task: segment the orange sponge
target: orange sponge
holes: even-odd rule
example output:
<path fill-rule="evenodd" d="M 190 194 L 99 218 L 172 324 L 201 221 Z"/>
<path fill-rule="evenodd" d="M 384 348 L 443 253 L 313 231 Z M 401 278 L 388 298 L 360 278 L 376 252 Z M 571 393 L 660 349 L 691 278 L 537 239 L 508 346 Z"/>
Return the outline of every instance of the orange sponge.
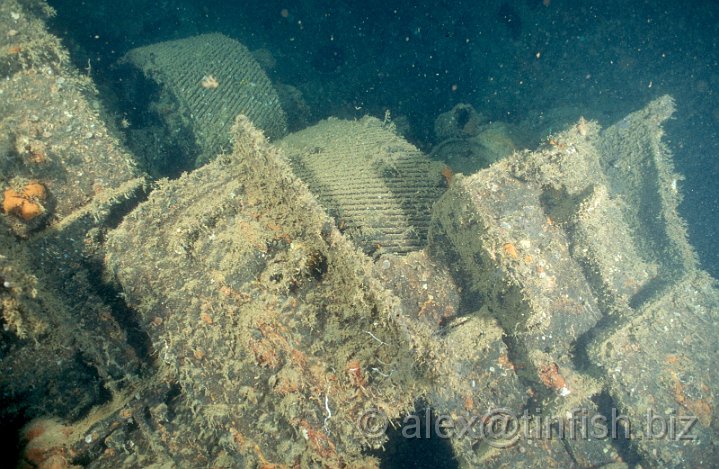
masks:
<path fill-rule="evenodd" d="M 10 187 L 4 191 L 3 206 L 3 210 L 5 214 L 13 214 L 19 217 L 25 221 L 29 221 L 45 212 L 41 203 L 47 198 L 47 192 L 45 186 L 38 182 L 29 182 L 23 189 L 21 193 Z"/>

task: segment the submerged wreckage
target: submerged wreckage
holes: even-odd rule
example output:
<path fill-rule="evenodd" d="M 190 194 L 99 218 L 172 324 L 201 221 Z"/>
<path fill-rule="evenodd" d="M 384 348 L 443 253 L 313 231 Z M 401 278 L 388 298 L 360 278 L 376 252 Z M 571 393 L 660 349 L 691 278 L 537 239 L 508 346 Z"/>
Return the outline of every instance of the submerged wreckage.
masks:
<path fill-rule="evenodd" d="M 707 468 L 718 461 L 715 413 L 718 375 L 705 372 L 719 359 L 715 346 L 719 301 L 715 281 L 701 270 L 677 212 L 679 176 L 662 141 L 662 124 L 674 110 L 672 98 L 664 96 L 606 129 L 582 120 L 534 151 L 517 152 L 471 175 L 456 175 L 400 137 L 390 123 L 367 117 L 356 122 L 330 119 L 289 135 L 280 96 L 256 65 L 214 72 L 215 87 L 184 86 L 207 78 L 196 61 L 206 46 L 253 64 L 244 46 L 218 34 L 131 50 L 121 64 L 156 88 L 158 119 L 148 133 L 182 134 L 199 167 L 175 179 L 150 183 L 93 102 L 93 84 L 69 67 L 64 49 L 44 29 L 40 14 L 8 0 L 0 8 L 17 12 L 16 36 L 0 38 L 5 52 L 11 39 L 19 48 L 2 56 L 0 162 L 4 195 L 0 231 L 2 420 L 21 429 L 23 467 L 173 467 L 377 466 L 388 428 L 399 425 L 420 400 L 438 416 L 460 466 L 525 467 L 623 467 L 628 463 Z M 255 94 L 247 95 L 246 79 L 257 83 Z"/>

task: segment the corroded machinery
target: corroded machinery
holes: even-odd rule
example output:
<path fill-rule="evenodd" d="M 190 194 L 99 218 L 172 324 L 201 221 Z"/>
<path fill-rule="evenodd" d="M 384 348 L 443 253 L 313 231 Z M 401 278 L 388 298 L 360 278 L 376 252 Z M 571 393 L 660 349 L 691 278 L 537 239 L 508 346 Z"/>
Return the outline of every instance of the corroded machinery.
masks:
<path fill-rule="evenodd" d="M 22 432 L 24 463 L 36 465 L 230 467 L 314 465 L 376 467 L 389 424 L 400 426 L 420 398 L 451 429 L 474 421 L 471 431 L 445 433 L 460 466 L 535 467 L 538 463 L 563 467 L 626 467 L 626 463 L 702 466 L 716 463 L 716 377 L 703 371 L 718 359 L 711 345 L 719 313 L 716 282 L 700 269 L 677 211 L 680 183 L 662 139 L 661 124 L 674 112 L 672 98 L 662 97 L 600 132 L 598 124 L 581 120 L 536 150 L 516 153 L 475 174 L 453 176 L 394 133 L 392 126 L 372 118 L 351 122 L 332 119 L 269 144 L 252 116 L 232 117 L 232 123 L 189 122 L 193 136 L 223 131 L 233 146 L 203 166 L 174 180 L 149 184 L 88 100 L 92 84 L 61 61 L 46 69 L 48 57 L 63 57 L 61 52 L 7 58 L 10 78 L 2 81 L 3 214 L 0 218 L 0 268 L 3 330 L 0 343 L 4 421 L 35 418 Z M 551 418 L 549 429 L 573 427 L 577 435 L 591 431 L 589 416 L 612 418 L 611 407 L 621 413 L 622 438 L 553 438 L 532 433 L 533 424 Z M 694 420 L 689 439 L 637 436 L 651 412 L 664 423 Z M 2 4 L 28 21 L 14 41 L 46 47 L 53 42 L 30 11 L 12 0 Z M 509 420 L 530 430 L 498 434 L 482 424 Z"/>
<path fill-rule="evenodd" d="M 231 148 L 230 129 L 237 114 L 247 115 L 258 128 L 262 129 L 267 137 L 277 139 L 287 133 L 287 119 L 274 86 L 248 49 L 237 41 L 221 34 L 205 34 L 184 39 L 147 45 L 130 50 L 119 63 L 127 69 L 129 89 L 149 85 L 136 75 L 142 75 L 155 89 L 151 94 L 150 113 L 163 125 L 153 131 L 164 135 L 177 143 L 190 160 L 189 167 L 202 165 L 220 152 Z M 125 89 L 126 94 L 141 93 L 137 90 Z M 174 166 L 183 162 L 173 161 Z"/>
<path fill-rule="evenodd" d="M 406 253 L 422 248 L 426 243 L 432 206 L 445 189 L 447 182 L 442 173 L 448 171 L 442 163 L 431 160 L 392 130 L 391 125 L 372 118 L 367 117 L 355 122 L 331 119 L 287 136 L 277 145 L 287 156 L 294 173 L 305 182 L 328 212 L 333 215 L 342 231 L 367 253 Z"/>
<path fill-rule="evenodd" d="M 719 306 L 715 281 L 698 267 L 696 256 L 687 242 L 684 225 L 677 214 L 680 176 L 675 173 L 659 125 L 673 113 L 674 102 L 666 95 L 603 131 L 582 120 L 544 148 L 515 155 L 470 177 L 459 177 L 435 207 L 429 245 L 430 252 L 456 270 L 460 286 L 504 329 L 509 349 L 521 364 L 517 374 L 550 390 L 550 396 L 532 398 L 544 403 L 542 416 L 557 416 L 553 425 L 575 430 L 574 436 L 550 441 L 530 432 L 526 448 L 532 447 L 532 440 L 544 442 L 546 454 L 529 457 L 564 465 L 592 466 L 613 450 L 605 446 L 612 438 L 592 438 L 587 422 L 604 411 L 607 422 L 626 431 L 626 443 L 654 465 L 701 465 L 717 459 L 713 421 L 715 377 L 701 372 L 704 361 L 716 358 L 711 348 L 700 349 L 711 337 Z M 505 459 L 489 446 L 486 455 L 467 449 L 466 460 L 472 464 Z M 670 426 L 687 433 L 681 438 L 660 431 Z M 601 399 L 611 399 L 610 411 L 596 408 Z M 527 460 L 527 454 L 516 454 L 511 466 Z M 578 413 L 590 418 L 577 420 Z"/>

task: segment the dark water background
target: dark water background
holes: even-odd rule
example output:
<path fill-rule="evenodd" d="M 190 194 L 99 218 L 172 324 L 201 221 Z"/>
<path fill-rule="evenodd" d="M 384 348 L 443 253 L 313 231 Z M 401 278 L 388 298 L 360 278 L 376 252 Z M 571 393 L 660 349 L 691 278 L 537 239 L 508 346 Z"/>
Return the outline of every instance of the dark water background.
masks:
<path fill-rule="evenodd" d="M 359 117 L 367 113 L 381 117 L 388 108 L 394 116 L 406 116 L 411 126 L 410 140 L 424 149 L 432 147 L 434 118 L 458 103 L 469 103 L 493 120 L 513 122 L 566 106 L 607 126 L 664 93 L 676 98 L 677 111 L 665 134 L 679 170 L 687 179 L 679 186 L 685 197 L 680 211 L 687 221 L 692 242 L 700 254 L 704 268 L 719 278 L 719 1 L 589 1 L 555 0 L 402 2 L 397 0 L 341 0 L 236 2 L 215 0 L 105 1 L 50 0 L 59 13 L 51 26 L 64 39 L 79 67 L 90 66 L 103 94 L 113 95 L 113 63 L 128 50 L 141 45 L 208 32 L 221 32 L 238 40 L 252 50 L 266 48 L 277 61 L 270 78 L 299 88 L 312 112 L 312 122 L 331 115 L 346 118 Z M 408 466 L 438 467 L 432 456 L 446 457 L 444 446 L 410 445 L 389 450 L 396 468 L 405 459 Z"/>

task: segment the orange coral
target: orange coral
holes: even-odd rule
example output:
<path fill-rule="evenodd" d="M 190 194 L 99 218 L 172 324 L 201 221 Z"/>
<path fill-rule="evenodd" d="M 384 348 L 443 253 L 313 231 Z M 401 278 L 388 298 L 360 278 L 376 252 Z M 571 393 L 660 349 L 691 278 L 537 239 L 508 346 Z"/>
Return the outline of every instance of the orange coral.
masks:
<path fill-rule="evenodd" d="M 556 390 L 560 390 L 566 387 L 566 382 L 564 378 L 559 374 L 559 366 L 555 363 L 551 363 L 539 371 L 539 377 L 543 384 L 548 387 Z"/>
<path fill-rule="evenodd" d="M 354 385 L 361 387 L 365 385 L 366 383 L 365 377 L 363 375 L 360 360 L 354 359 L 348 362 L 346 366 L 346 370 L 350 377 Z"/>
<path fill-rule="evenodd" d="M 498 364 L 503 368 L 509 370 L 515 370 L 515 366 L 514 364 L 506 353 L 499 355 L 498 362 Z"/>
<path fill-rule="evenodd" d="M 68 451 L 66 450 L 68 439 L 72 432 L 71 428 L 53 420 L 45 419 L 37 419 L 29 424 L 23 431 L 24 440 L 28 443 L 23 452 L 24 459 L 33 467 L 42 467 L 46 468 L 55 467 L 61 468 L 70 467 L 67 461 Z"/>
<path fill-rule="evenodd" d="M 441 169 L 441 174 L 445 180 L 446 184 L 449 185 L 452 183 L 454 177 L 454 173 L 452 169 L 448 166 L 444 166 L 442 170 Z"/>
<path fill-rule="evenodd" d="M 40 183 L 36 182 L 29 182 L 25 187 L 23 191 L 24 195 L 29 198 L 45 199 L 46 195 L 46 190 L 44 185 Z"/>
<path fill-rule="evenodd" d="M 474 410 L 474 400 L 472 396 L 467 394 L 464 398 L 464 406 L 465 410 L 470 411 Z"/>
<path fill-rule="evenodd" d="M 502 247 L 503 252 L 508 256 L 516 260 L 519 256 L 516 248 L 512 243 L 505 243 Z"/>
<path fill-rule="evenodd" d="M 212 325 L 213 324 L 213 320 L 211 315 L 205 312 L 203 312 L 200 314 L 200 318 L 202 322 L 208 325 Z"/>
<path fill-rule="evenodd" d="M 45 212 L 44 207 L 40 204 L 47 198 L 47 192 L 45 186 L 38 182 L 29 182 L 20 193 L 13 188 L 9 188 L 4 191 L 3 210 L 5 214 L 13 214 L 19 217 L 25 221 L 29 221 Z"/>
<path fill-rule="evenodd" d="M 329 437 L 324 433 L 312 427 L 307 420 L 301 420 L 299 426 L 301 427 L 301 431 L 306 440 L 308 440 L 310 444 L 310 449 L 324 459 L 328 459 L 332 461 L 336 460 L 337 454 L 335 445 Z"/>

